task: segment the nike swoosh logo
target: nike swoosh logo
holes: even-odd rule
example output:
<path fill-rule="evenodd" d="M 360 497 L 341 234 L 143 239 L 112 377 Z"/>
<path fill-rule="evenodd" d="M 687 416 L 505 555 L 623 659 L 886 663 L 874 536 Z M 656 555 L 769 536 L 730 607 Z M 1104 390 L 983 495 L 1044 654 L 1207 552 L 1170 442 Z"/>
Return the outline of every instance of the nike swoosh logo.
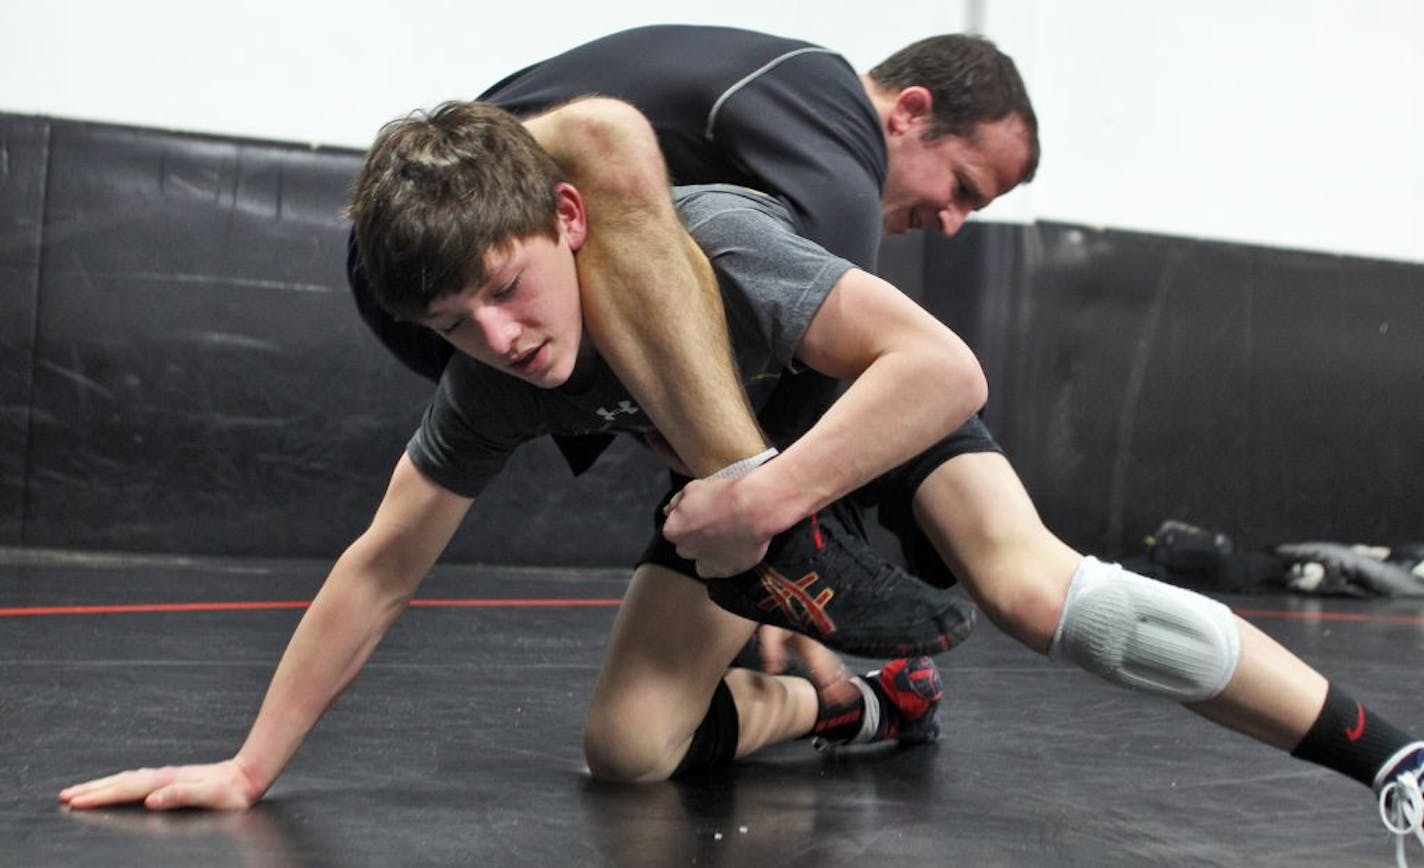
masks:
<path fill-rule="evenodd" d="M 1345 728 L 1345 736 L 1352 742 L 1356 742 L 1363 734 L 1365 730 L 1365 714 L 1362 706 L 1357 701 L 1357 721 L 1354 727 Z"/>

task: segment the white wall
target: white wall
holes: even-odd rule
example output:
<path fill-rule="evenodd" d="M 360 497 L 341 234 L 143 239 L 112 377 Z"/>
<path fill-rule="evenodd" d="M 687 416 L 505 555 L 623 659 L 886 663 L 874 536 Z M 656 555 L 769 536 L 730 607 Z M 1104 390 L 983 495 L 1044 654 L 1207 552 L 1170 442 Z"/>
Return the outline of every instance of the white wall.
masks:
<path fill-rule="evenodd" d="M 1022 63 L 1041 122 L 1044 157 L 1039 180 L 1026 189 L 1021 212 L 1038 218 L 1424 262 L 1424 2 L 1404 0 L 988 0 L 987 32 Z"/>
<path fill-rule="evenodd" d="M 893 0 L 667 2 L 495 4 L 433 0 L 322 2 L 314 0 L 250 0 L 245 5 L 153 0 L 107 3 L 66 0 L 7 0 L 0 14 L 0 110 L 285 140 L 364 147 L 381 123 L 416 106 L 475 94 L 507 71 L 609 30 L 658 21 L 721 23 L 799 36 L 837 47 L 860 69 L 918 36 L 978 24 L 1021 64 L 1039 112 L 1045 154 L 1038 180 L 993 207 L 987 217 L 1012 220 L 1045 219 L 1424 262 L 1424 165 L 1416 154 L 1424 140 L 1424 6 L 1413 0 Z"/>
<path fill-rule="evenodd" d="M 875 21 L 863 0 L 739 0 L 600 3 L 563 0 L 494 3 L 469 0 L 251 0 L 218 4 L 199 0 L 5 0 L 0 9 L 0 110 L 355 147 L 367 146 L 381 124 L 416 107 L 473 96 L 511 71 L 585 40 L 625 27 L 662 22 L 707 23 L 753 28 L 818 41 L 840 49 L 861 68 L 922 35 L 963 29 L 964 2 L 896 1 L 896 15 Z"/>

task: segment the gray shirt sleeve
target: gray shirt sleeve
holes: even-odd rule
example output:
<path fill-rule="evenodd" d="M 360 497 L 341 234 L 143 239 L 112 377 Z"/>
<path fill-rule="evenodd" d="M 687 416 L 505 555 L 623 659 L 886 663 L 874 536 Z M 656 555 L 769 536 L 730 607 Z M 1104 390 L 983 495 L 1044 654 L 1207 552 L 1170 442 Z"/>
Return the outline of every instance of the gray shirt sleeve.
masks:
<path fill-rule="evenodd" d="M 779 201 L 756 191 L 722 185 L 677 188 L 680 212 L 687 229 L 707 255 L 715 271 L 722 292 L 729 329 L 744 383 L 796 368 L 795 351 L 821 304 L 839 279 L 854 265 L 796 234 L 787 211 Z"/>
<path fill-rule="evenodd" d="M 448 365 L 419 427 L 407 445 L 406 452 L 417 469 L 446 490 L 468 497 L 477 497 L 503 467 L 517 446 L 547 432 L 539 406 L 538 388 L 487 367 L 457 352 Z"/>

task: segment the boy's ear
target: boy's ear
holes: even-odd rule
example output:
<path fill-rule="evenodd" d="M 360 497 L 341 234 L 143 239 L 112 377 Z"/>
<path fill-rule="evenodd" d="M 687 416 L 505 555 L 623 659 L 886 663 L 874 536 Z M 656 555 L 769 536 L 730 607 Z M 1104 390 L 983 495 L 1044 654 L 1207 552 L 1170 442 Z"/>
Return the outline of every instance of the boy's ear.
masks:
<path fill-rule="evenodd" d="M 557 200 L 556 211 L 560 232 L 570 249 L 576 251 L 582 246 L 587 234 L 587 213 L 581 196 L 575 186 L 561 181 L 556 188 Z"/>

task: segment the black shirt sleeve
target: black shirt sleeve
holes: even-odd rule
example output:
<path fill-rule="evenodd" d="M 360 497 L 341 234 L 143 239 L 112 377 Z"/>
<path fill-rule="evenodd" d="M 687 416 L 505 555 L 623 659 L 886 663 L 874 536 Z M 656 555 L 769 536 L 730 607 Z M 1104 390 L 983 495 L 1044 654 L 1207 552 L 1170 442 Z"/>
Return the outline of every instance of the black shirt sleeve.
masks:
<path fill-rule="evenodd" d="M 874 271 L 881 233 L 880 188 L 884 180 L 885 148 L 878 118 L 854 72 L 841 56 L 823 51 L 807 51 L 788 58 L 725 94 L 710 120 L 709 131 L 715 144 L 738 157 L 759 188 L 779 195 L 790 209 L 800 234 L 865 269 Z"/>

